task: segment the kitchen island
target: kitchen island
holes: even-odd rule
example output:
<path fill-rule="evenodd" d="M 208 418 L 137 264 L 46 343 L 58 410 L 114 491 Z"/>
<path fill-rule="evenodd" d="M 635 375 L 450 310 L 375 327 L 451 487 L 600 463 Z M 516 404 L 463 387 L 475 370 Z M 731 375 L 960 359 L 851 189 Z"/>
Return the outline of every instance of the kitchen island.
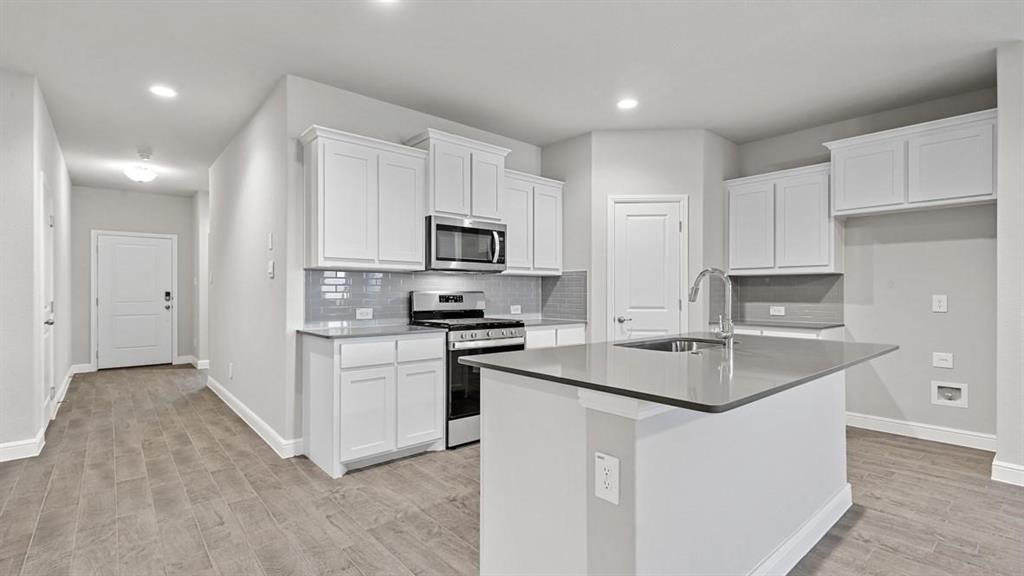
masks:
<path fill-rule="evenodd" d="M 695 351 L 672 352 L 601 343 L 475 356 L 461 361 L 482 370 L 481 491 L 481 574 L 786 574 L 853 504 L 846 476 L 845 405 L 845 369 L 897 349 L 888 345 L 749 336 L 737 337 L 732 348 L 699 342 Z"/>

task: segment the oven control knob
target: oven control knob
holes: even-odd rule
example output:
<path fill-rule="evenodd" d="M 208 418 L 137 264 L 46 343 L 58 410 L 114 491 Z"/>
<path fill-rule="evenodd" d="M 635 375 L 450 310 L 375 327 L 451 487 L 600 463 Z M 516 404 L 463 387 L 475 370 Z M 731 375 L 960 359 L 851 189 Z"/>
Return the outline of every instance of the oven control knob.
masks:
<path fill-rule="evenodd" d="M 507 331 L 505 330 L 501 330 L 501 336 L 507 336 Z"/>
<path fill-rule="evenodd" d="M 477 337 L 477 333 L 475 332 L 473 332 L 469 334 L 469 337 L 472 339 L 476 339 Z"/>

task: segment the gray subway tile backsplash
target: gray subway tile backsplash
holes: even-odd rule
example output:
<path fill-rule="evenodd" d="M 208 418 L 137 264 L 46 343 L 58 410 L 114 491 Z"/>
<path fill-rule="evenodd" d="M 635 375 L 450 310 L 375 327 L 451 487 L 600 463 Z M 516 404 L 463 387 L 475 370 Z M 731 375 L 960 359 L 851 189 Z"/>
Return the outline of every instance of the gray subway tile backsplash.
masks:
<path fill-rule="evenodd" d="M 306 270 L 306 324 L 341 321 L 346 322 L 355 321 L 356 308 L 374 308 L 374 322 L 403 322 L 409 319 L 408 292 L 423 290 L 454 290 L 461 291 L 480 290 L 486 294 L 488 314 L 510 314 L 510 305 L 521 305 L 523 314 L 541 314 L 541 278 L 497 275 L 456 274 L 425 272 L 408 273 L 394 272 L 366 272 Z"/>
<path fill-rule="evenodd" d="M 751 276 L 733 276 L 734 293 L 733 312 L 735 322 L 755 322 L 759 320 L 779 320 L 829 322 L 843 322 L 843 276 L 838 274 L 819 275 Z M 785 306 L 785 317 L 771 316 L 768 309 L 772 306 Z"/>
<path fill-rule="evenodd" d="M 544 277 L 541 281 L 541 296 L 542 316 L 552 318 L 587 321 L 587 298 L 588 292 L 587 271 L 582 270 L 578 271 L 565 271 L 561 277 Z"/>

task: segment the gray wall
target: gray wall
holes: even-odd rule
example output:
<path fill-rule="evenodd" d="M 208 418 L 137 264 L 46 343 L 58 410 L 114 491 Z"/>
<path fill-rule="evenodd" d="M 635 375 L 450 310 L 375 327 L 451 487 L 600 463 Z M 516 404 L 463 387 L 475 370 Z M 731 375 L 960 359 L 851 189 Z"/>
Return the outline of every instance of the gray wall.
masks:
<path fill-rule="evenodd" d="M 592 135 L 589 133 L 544 147 L 542 153 L 543 175 L 564 182 L 563 193 L 563 265 L 564 269 L 589 269 L 591 257 L 592 211 L 591 207 L 592 167 Z"/>
<path fill-rule="evenodd" d="M 849 411 L 986 433 L 995 432 L 995 272 L 995 210 L 994 206 L 950 209 L 882 216 L 857 217 L 846 220 L 844 291 L 845 295 L 844 318 L 849 339 L 899 344 L 902 350 L 850 371 L 847 381 Z M 835 123 L 741 145 L 739 151 L 743 176 L 829 160 L 822 142 L 995 107 L 994 90 L 983 90 Z M 970 407 L 965 409 L 931 405 L 929 387 L 932 379 L 968 383 Z M 955 370 L 931 368 L 931 351 L 955 352 Z M 930 294 L 948 294 L 951 312 L 944 315 L 930 313 Z"/>
<path fill-rule="evenodd" d="M 91 330 L 90 320 L 91 252 L 91 230 L 170 234 L 177 234 L 178 283 L 176 295 L 178 310 L 178 356 L 193 355 L 194 324 L 196 319 L 194 309 L 195 248 L 194 213 L 191 197 L 83 187 L 75 186 L 71 194 L 71 208 L 72 282 L 75 287 L 72 304 L 72 354 L 74 364 L 91 364 L 90 352 Z"/>

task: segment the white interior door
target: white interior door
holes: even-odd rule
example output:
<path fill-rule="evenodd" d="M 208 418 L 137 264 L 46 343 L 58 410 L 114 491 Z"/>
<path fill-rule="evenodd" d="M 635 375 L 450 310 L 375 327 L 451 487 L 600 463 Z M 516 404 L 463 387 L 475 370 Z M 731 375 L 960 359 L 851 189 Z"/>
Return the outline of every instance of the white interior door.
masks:
<path fill-rule="evenodd" d="M 616 202 L 614 206 L 613 225 L 611 242 L 612 264 L 609 271 L 612 276 L 612 326 L 609 340 L 652 337 L 681 332 L 682 296 L 680 282 L 680 261 L 682 228 L 680 202 Z"/>
<path fill-rule="evenodd" d="M 173 362 L 174 268 L 173 242 L 171 238 L 163 237 L 112 235 L 97 236 L 97 367 L 102 368 L 165 364 Z"/>
<path fill-rule="evenodd" d="M 43 359 L 43 397 L 52 412 L 53 406 L 49 404 L 54 399 L 55 391 L 55 358 L 54 325 L 55 321 L 54 306 L 54 225 L 55 225 L 52 193 L 45 179 L 45 173 L 40 171 L 39 175 L 43 209 L 41 227 L 43 234 L 43 283 L 43 315 L 42 343 Z"/>

